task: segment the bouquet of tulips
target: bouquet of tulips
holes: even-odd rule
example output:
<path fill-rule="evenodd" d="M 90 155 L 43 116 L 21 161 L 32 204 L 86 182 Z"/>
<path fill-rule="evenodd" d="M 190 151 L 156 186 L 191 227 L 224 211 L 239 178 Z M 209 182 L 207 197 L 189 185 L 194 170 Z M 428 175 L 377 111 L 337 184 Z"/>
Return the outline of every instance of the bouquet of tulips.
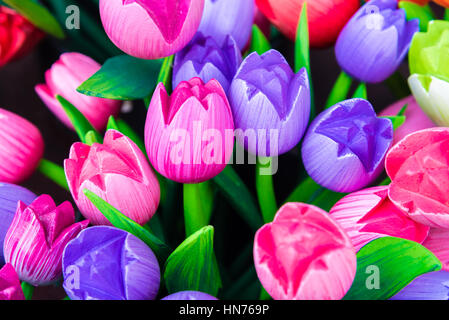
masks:
<path fill-rule="evenodd" d="M 4 0 L 0 2 L 0 67 L 11 66 L 43 42 L 58 49 L 59 58 L 26 95 L 37 95 L 54 116 L 52 121 L 74 134 L 70 150 L 61 150 L 66 159 L 61 163 L 44 159 L 44 139 L 38 123 L 32 124 L 25 113 L 19 116 L 13 106 L 0 110 L 0 300 L 32 299 L 38 286 L 42 296 L 48 286 L 55 286 L 69 300 L 205 300 L 228 299 L 323 300 L 448 299 L 449 265 L 449 8 L 449 1 L 345 0 L 38 0 Z M 311 55 L 321 48 L 330 48 L 341 70 L 325 103 L 320 106 Z M 27 178 L 40 172 L 43 182 L 65 190 L 66 201 L 58 205 L 52 196 L 27 186 Z M 387 86 L 399 99 L 383 111 L 369 99 L 372 86 Z M 123 117 L 138 108 L 147 108 L 144 127 Z M 288 170 L 287 180 L 275 177 L 279 170 Z M 293 186 L 285 198 L 280 191 Z"/>

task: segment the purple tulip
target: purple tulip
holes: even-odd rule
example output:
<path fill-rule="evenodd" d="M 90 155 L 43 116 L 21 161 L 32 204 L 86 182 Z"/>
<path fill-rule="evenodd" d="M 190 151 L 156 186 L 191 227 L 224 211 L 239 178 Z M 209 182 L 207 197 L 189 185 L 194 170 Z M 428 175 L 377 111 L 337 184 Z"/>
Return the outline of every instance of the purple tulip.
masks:
<path fill-rule="evenodd" d="M 71 300 L 154 300 L 158 292 L 160 279 L 160 270 L 156 257 L 150 248 L 142 241 L 128 232 L 108 226 L 96 226 L 84 230 L 73 240 L 66 247 L 63 254 L 63 269 L 64 281 L 63 286 Z"/>
<path fill-rule="evenodd" d="M 3 248 L 3 244 L 5 236 L 13 219 L 16 212 L 19 200 L 23 202 L 27 205 L 31 204 L 36 197 L 36 195 L 30 191 L 22 187 L 16 185 L 4 183 L 0 183 L 0 249 L 0 265 L 4 264 Z"/>
<path fill-rule="evenodd" d="M 307 126 L 310 114 L 310 92 L 308 76 L 305 67 L 295 74 L 282 55 L 277 50 L 271 50 L 260 56 L 255 52 L 249 55 L 242 63 L 231 85 L 228 94 L 234 117 L 237 141 L 249 151 L 260 156 L 275 156 L 288 152 L 298 144 L 302 137 Z"/>
<path fill-rule="evenodd" d="M 201 22 L 198 30 L 207 36 L 211 36 L 219 43 L 223 43 L 224 39 L 229 35 L 233 37 L 236 42 L 239 49 L 243 50 L 248 43 L 251 34 L 252 26 L 254 19 L 255 8 L 254 0 L 205 0 L 204 10 Z"/>
<path fill-rule="evenodd" d="M 388 119 L 377 118 L 376 114 L 372 106 L 368 101 L 361 99 L 351 99 L 342 102 L 322 112 L 312 123 L 303 142 L 302 149 L 302 157 L 305 168 L 312 179 L 324 187 L 339 192 L 352 192 L 367 186 L 377 178 L 384 168 L 384 158 L 392 142 L 393 136 L 392 122 Z"/>
<path fill-rule="evenodd" d="M 170 295 L 160 300 L 218 300 L 218 299 L 208 294 L 202 292 L 196 291 L 182 291 Z"/>
<path fill-rule="evenodd" d="M 389 300 L 449 300 L 449 272 L 445 271 L 438 271 L 424 274 L 418 277 L 414 280 L 398 293 Z"/>
<path fill-rule="evenodd" d="M 232 37 L 227 36 L 222 44 L 217 43 L 212 37 L 205 37 L 199 32 L 192 42 L 180 52 L 176 54 L 173 70 L 173 88 L 175 88 L 183 81 L 188 81 L 193 78 L 199 77 L 206 83 L 213 79 L 218 80 L 226 93 L 242 61 L 241 53 Z"/>
<path fill-rule="evenodd" d="M 345 72 L 361 81 L 372 83 L 376 83 L 381 82 L 388 78 L 398 67 L 407 53 L 410 46 L 413 35 L 419 30 L 419 20 L 415 19 L 410 21 L 406 21 L 406 15 L 404 9 L 398 9 L 398 0 L 373 0 L 366 3 L 350 20 L 340 34 L 335 47 L 336 57 L 340 66 Z"/>

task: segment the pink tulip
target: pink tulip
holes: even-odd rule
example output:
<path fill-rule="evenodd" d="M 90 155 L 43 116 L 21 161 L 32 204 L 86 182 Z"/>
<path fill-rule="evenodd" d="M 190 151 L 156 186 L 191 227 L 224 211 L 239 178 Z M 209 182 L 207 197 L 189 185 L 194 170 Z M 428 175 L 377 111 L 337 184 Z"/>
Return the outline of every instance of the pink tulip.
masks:
<path fill-rule="evenodd" d="M 280 208 L 273 222 L 265 225 L 256 234 L 254 244 L 254 258 L 256 270 L 260 281 L 266 290 L 275 300 L 321 300 L 340 299 L 344 296 L 351 286 L 356 273 L 356 253 L 350 239 L 339 225 L 324 211 L 312 205 L 300 203 L 288 203 Z"/>
<path fill-rule="evenodd" d="M 331 217 L 339 223 L 351 239 L 354 246 L 357 251 L 366 244 L 380 237 L 389 236 L 406 239 L 422 243 L 426 238 L 429 232 L 429 227 L 418 223 L 409 218 L 398 209 L 393 204 L 388 197 L 388 186 L 380 186 L 367 189 L 352 193 L 340 200 L 330 211 Z"/>
<path fill-rule="evenodd" d="M 29 177 L 37 167 L 43 155 L 44 147 L 43 139 L 38 129 L 32 124 L 23 118 L 11 112 L 0 108 L 0 182 L 17 183 L 21 182 Z"/>
<path fill-rule="evenodd" d="M 0 271 L 0 300 L 25 300 L 25 298 L 22 290 L 20 281 L 16 272 L 11 264 L 5 264 Z"/>
<path fill-rule="evenodd" d="M 45 74 L 46 83 L 37 85 L 35 89 L 36 92 L 47 106 L 67 127 L 73 129 L 73 125 L 62 107 L 55 97 L 57 95 L 61 95 L 76 107 L 87 119 L 92 124 L 94 128 L 100 131 L 104 129 L 110 116 L 118 114 L 121 105 L 120 101 L 87 96 L 76 91 L 78 87 L 100 69 L 101 65 L 89 57 L 79 53 L 73 52 L 62 54 L 60 57 Z"/>
<path fill-rule="evenodd" d="M 67 243 L 76 237 L 80 231 L 87 227 L 90 221 L 86 220 L 75 224 L 74 210 L 70 202 L 65 202 L 58 206 L 56 206 L 52 198 L 47 195 L 42 195 L 35 200 L 28 206 L 19 200 L 17 211 L 9 229 L 5 237 L 4 246 L 4 254 L 6 263 L 10 263 L 16 271 L 20 279 L 36 286 L 50 283 L 59 278 L 62 274 L 62 254 Z"/>
<path fill-rule="evenodd" d="M 204 0 L 100 0 L 100 12 L 102 23 L 107 34 L 113 43 L 123 51 L 135 57 L 146 59 L 156 59 L 169 56 L 179 51 L 188 44 L 195 34 L 199 26 L 203 12 L 204 4 Z"/>
<path fill-rule="evenodd" d="M 231 110 L 226 96 L 220 84 L 214 79 L 205 84 L 198 78 L 194 78 L 187 82 L 181 82 L 170 97 L 169 97 L 163 84 L 159 84 L 155 91 L 149 107 L 145 130 L 145 142 L 148 156 L 154 168 L 161 174 L 169 179 L 182 183 L 198 183 L 211 179 L 220 173 L 225 167 L 232 155 L 234 143 L 234 124 Z"/>
<path fill-rule="evenodd" d="M 66 175 L 70 190 L 75 201 L 82 214 L 95 225 L 111 225 L 110 223 L 83 193 L 83 189 L 88 189 L 106 201 L 122 213 L 142 225 L 149 221 L 157 209 L 160 198 L 160 190 L 158 181 L 141 150 L 127 137 L 115 130 L 107 130 L 103 144 L 95 143 L 91 146 L 81 143 L 76 143 L 72 146 L 69 157 L 64 163 Z"/>
<path fill-rule="evenodd" d="M 441 262 L 443 266 L 443 270 L 449 271 L 449 230 L 435 228 L 431 228 L 428 236 L 424 242 L 423 246 L 430 250 Z"/>

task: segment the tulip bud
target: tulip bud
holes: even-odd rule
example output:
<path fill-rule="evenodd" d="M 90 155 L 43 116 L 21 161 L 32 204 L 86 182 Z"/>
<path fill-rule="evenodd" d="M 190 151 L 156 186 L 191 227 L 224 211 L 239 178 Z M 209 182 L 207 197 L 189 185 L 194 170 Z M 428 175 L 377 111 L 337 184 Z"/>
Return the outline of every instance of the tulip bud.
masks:
<path fill-rule="evenodd" d="M 141 240 L 135 236 L 125 231 L 111 227 L 98 226 L 85 229 L 73 240 L 67 245 L 64 251 L 62 265 L 64 277 L 63 287 L 71 300 L 154 300 L 158 292 L 160 279 L 160 270 L 157 259 L 151 249 Z"/>
<path fill-rule="evenodd" d="M 160 300 L 212 300 L 218 300 L 218 299 L 208 294 L 202 292 L 194 291 L 182 291 L 170 295 Z"/>
<path fill-rule="evenodd" d="M 242 63 L 232 83 L 228 94 L 232 109 L 237 130 L 236 135 L 237 141 L 249 151 L 260 156 L 276 156 L 288 152 L 298 144 L 302 137 L 309 121 L 310 111 L 310 90 L 307 72 L 304 67 L 296 75 L 281 54 L 275 50 L 271 50 L 260 56 L 255 52 L 249 55 Z"/>
<path fill-rule="evenodd" d="M 13 266 L 21 280 L 36 286 L 40 285 L 49 284 L 60 277 L 62 271 L 61 264 L 62 254 L 64 249 L 68 242 L 77 236 L 77 234 L 89 224 L 88 220 L 76 223 L 73 208 L 70 202 L 65 202 L 57 207 L 51 197 L 47 195 L 41 195 L 28 206 L 19 200 L 17 211 L 5 238 L 4 245 L 4 251 L 5 261 Z"/>
<path fill-rule="evenodd" d="M 226 166 L 232 155 L 234 143 L 234 126 L 232 114 L 226 95 L 217 80 L 212 80 L 205 84 L 198 78 L 194 78 L 187 82 L 181 82 L 169 98 L 163 83 L 157 86 L 150 104 L 147 116 L 145 130 L 145 143 L 148 156 L 153 166 L 160 174 L 169 179 L 182 183 L 197 183 L 206 181 L 218 175 Z"/>
<path fill-rule="evenodd" d="M 144 59 L 156 59 L 169 56 L 177 52 L 190 42 L 197 30 L 201 20 L 205 0 L 100 0 L 100 14 L 104 29 L 111 40 L 115 45 L 123 51 L 133 56 Z"/>
<path fill-rule="evenodd" d="M 221 85 L 226 93 L 242 61 L 242 57 L 240 51 L 231 37 L 227 36 L 222 44 L 217 43 L 212 37 L 206 37 L 199 33 L 190 44 L 181 51 L 176 54 L 173 69 L 173 88 L 175 88 L 183 81 L 188 81 L 193 78 L 198 77 L 206 83 L 215 78 Z"/>
<path fill-rule="evenodd" d="M 37 167 L 43 155 L 44 147 L 43 139 L 39 130 L 34 125 L 23 118 L 11 112 L 0 108 L 0 182 L 18 183 L 23 181 L 31 175 Z"/>
<path fill-rule="evenodd" d="M 436 3 L 447 8 L 449 8 L 449 0 L 432 0 Z"/>
<path fill-rule="evenodd" d="M 445 271 L 438 271 L 434 272 L 426 273 L 419 276 L 415 279 L 398 293 L 388 300 L 448 300 L 449 294 L 449 272 Z"/>
<path fill-rule="evenodd" d="M 258 27 L 266 37 L 268 39 L 270 38 L 271 32 L 271 24 L 270 22 L 263 13 L 259 10 L 257 6 L 254 7 L 255 10 L 254 13 L 254 21 L 253 23 L 258 26 Z"/>
<path fill-rule="evenodd" d="M 326 212 L 314 206 L 301 203 L 288 203 L 281 207 L 275 217 L 273 222 L 265 225 L 256 233 L 254 244 L 254 258 L 257 274 L 263 286 L 273 299 L 280 300 L 328 300 L 341 299 L 351 287 L 356 271 L 356 253 L 351 241 L 343 230 Z"/>
<path fill-rule="evenodd" d="M 2 268 L 0 270 L 0 300 L 25 300 L 25 299 L 18 276 L 11 264 L 7 264 Z"/>
<path fill-rule="evenodd" d="M 22 187 L 10 184 L 4 183 L 0 183 L 0 265 L 4 265 L 3 248 L 3 243 L 7 232 L 12 222 L 17 209 L 18 201 L 21 201 L 27 205 L 31 204 L 36 197 L 36 195 L 30 191 Z"/>
<path fill-rule="evenodd" d="M 353 77 L 363 82 L 374 83 L 382 82 L 394 73 L 406 55 L 414 34 L 419 30 L 419 19 L 407 21 L 405 11 L 398 8 L 397 0 L 371 0 L 364 5 L 350 20 L 339 35 L 336 45 L 335 50 L 337 60 L 341 68 L 347 73 Z"/>
<path fill-rule="evenodd" d="M 72 103 L 87 119 L 96 130 L 102 131 L 106 126 L 108 120 L 111 115 L 117 115 L 121 105 L 120 101 L 87 96 L 76 91 L 78 87 L 100 69 L 102 66 L 89 57 L 79 53 L 71 52 L 73 53 L 64 53 L 60 57 L 45 74 L 46 84 L 40 84 L 35 87 L 36 92 L 51 111 L 69 128 L 74 129 L 72 124 L 68 116 L 56 98 L 56 95 L 60 95 Z"/>
<path fill-rule="evenodd" d="M 444 270 L 449 271 L 449 230 L 445 229 L 434 228 L 430 228 L 429 234 L 425 241 L 423 242 L 423 246 L 432 252 L 441 262 Z"/>
<path fill-rule="evenodd" d="M 384 168 L 383 161 L 393 139 L 393 131 L 392 122 L 388 119 L 377 118 L 376 114 L 372 106 L 368 101 L 361 99 L 351 99 L 342 102 L 322 112 L 311 124 L 302 145 L 302 158 L 306 170 L 313 180 L 324 187 L 337 192 L 352 192 L 360 189 L 372 183 L 380 174 Z"/>
<path fill-rule="evenodd" d="M 122 213 L 141 225 L 146 224 L 156 211 L 160 198 L 160 188 L 156 177 L 150 167 L 145 156 L 133 141 L 116 130 L 107 130 L 103 144 L 95 143 L 91 146 L 81 143 L 76 143 L 71 147 L 69 159 L 64 162 L 65 171 L 70 190 L 75 201 L 82 214 L 95 225 L 110 225 L 110 223 L 83 193 L 83 189 L 88 189 L 106 201 Z"/>

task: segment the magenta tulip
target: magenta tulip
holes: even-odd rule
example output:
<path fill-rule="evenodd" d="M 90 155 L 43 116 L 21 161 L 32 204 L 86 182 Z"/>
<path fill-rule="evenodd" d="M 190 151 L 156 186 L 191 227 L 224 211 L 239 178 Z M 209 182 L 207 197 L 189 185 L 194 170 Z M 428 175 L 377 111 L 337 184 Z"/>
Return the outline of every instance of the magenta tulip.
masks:
<path fill-rule="evenodd" d="M 436 228 L 431 228 L 428 236 L 424 242 L 423 246 L 430 250 L 441 262 L 443 266 L 443 270 L 449 271 L 449 230 Z"/>
<path fill-rule="evenodd" d="M 18 276 L 11 264 L 6 264 L 0 271 L 0 300 L 25 300 L 25 299 Z"/>

